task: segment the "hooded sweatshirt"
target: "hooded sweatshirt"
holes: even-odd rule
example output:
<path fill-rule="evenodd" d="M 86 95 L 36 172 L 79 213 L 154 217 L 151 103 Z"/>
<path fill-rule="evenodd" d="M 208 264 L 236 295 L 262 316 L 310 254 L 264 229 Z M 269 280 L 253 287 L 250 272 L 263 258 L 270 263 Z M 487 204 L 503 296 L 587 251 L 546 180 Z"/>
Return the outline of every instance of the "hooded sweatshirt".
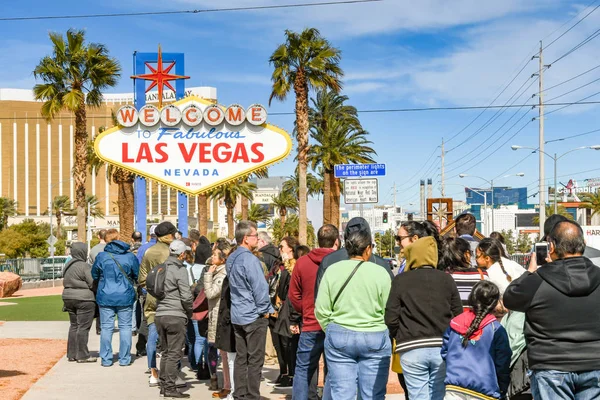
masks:
<path fill-rule="evenodd" d="M 476 316 L 472 311 L 468 310 L 451 320 L 450 327 L 445 331 L 441 353 L 442 357 L 446 362 L 446 391 L 473 394 L 472 392 L 494 399 L 504 398 L 510 382 L 510 368 L 511 352 L 506 331 L 491 313 L 487 315 L 470 337 L 466 347 L 461 344 L 466 333 Z"/>
<path fill-rule="evenodd" d="M 323 258 L 334 251 L 332 248 L 316 248 L 306 255 L 299 258 L 293 270 L 289 287 L 288 296 L 295 310 L 302 315 L 302 330 L 308 332 L 320 331 L 321 327 L 316 319 L 314 311 L 315 305 L 315 284 L 318 270 Z"/>
<path fill-rule="evenodd" d="M 396 351 L 401 353 L 420 348 L 435 347 L 441 347 L 443 334 L 452 318 L 462 313 L 462 305 L 459 293 L 454 279 L 448 274 L 436 269 L 438 256 L 437 245 L 433 237 L 425 237 L 415 241 L 404 249 L 407 271 L 396 276 L 393 281 L 385 312 L 385 322 L 390 332 L 390 336 L 396 339 Z"/>
<path fill-rule="evenodd" d="M 262 260 L 266 265 L 269 275 L 275 274 L 278 268 L 281 264 L 282 260 L 280 252 L 278 248 L 272 244 L 269 244 L 259 249 L 261 256 Z"/>
<path fill-rule="evenodd" d="M 600 301 L 600 269 L 584 256 L 561 259 L 547 264 L 541 267 L 534 273 L 527 272 L 509 285 L 504 294 L 504 305 L 509 309 L 526 313 L 525 334 L 529 364 L 531 370 L 556 370 L 566 372 L 574 372 L 600 370 L 600 320 L 598 308 Z"/>
<path fill-rule="evenodd" d="M 93 279 L 91 273 L 91 267 L 87 262 L 87 244 L 80 242 L 74 242 L 71 247 L 71 254 L 72 258 L 65 266 L 63 270 L 63 284 L 64 288 L 62 296 L 63 300 L 95 301 L 95 296 L 92 290 L 93 286 Z"/>

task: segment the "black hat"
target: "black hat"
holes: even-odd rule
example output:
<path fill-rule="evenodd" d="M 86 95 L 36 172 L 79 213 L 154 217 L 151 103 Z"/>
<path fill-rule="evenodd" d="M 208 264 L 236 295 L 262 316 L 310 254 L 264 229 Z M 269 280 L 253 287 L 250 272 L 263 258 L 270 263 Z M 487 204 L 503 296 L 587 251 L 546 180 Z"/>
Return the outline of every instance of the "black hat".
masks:
<path fill-rule="evenodd" d="M 177 232 L 177 228 L 170 222 L 168 221 L 164 221 L 157 225 L 154 232 L 155 233 L 157 237 L 162 237 L 170 234 L 174 234 Z"/>
<path fill-rule="evenodd" d="M 360 217 L 353 217 L 347 224 L 345 230 L 345 236 L 347 237 L 352 233 L 356 231 L 367 232 L 370 237 L 371 233 L 370 227 L 368 223 L 364 218 Z"/>

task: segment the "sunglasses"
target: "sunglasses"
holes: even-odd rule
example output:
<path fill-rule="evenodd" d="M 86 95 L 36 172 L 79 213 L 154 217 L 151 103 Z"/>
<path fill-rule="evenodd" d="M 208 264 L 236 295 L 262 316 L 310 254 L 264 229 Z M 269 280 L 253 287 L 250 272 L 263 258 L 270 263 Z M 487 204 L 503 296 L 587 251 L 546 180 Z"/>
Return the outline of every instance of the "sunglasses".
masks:
<path fill-rule="evenodd" d="M 396 235 L 395 238 L 396 241 L 399 242 L 400 242 L 405 239 L 408 238 L 412 237 L 414 235 L 408 235 L 404 236 Z"/>

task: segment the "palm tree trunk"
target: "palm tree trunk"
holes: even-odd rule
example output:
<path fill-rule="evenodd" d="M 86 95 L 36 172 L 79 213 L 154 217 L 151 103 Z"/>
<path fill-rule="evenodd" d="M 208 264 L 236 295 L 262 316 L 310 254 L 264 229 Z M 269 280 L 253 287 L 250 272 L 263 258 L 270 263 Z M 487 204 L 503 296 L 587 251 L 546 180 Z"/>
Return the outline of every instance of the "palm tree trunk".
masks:
<path fill-rule="evenodd" d="M 134 187 L 133 180 L 127 179 L 119 180 L 118 189 L 118 197 L 119 217 L 120 233 L 121 237 L 124 241 L 128 241 L 131 237 L 134 230 Z M 120 173 L 129 174 L 125 170 Z"/>
<path fill-rule="evenodd" d="M 332 171 L 325 175 L 329 175 L 331 196 L 331 223 L 339 229 L 340 227 L 340 191 L 340 179 L 334 177 L 334 172 Z"/>
<path fill-rule="evenodd" d="M 197 199 L 198 203 L 198 229 L 203 237 L 208 235 L 208 214 L 209 210 L 208 205 L 208 198 L 206 194 L 200 194 Z"/>
<path fill-rule="evenodd" d="M 61 239 L 61 212 L 57 212 L 56 214 L 57 224 L 56 238 L 59 239 Z"/>
<path fill-rule="evenodd" d="M 227 213 L 228 233 L 228 237 L 231 241 L 234 237 L 234 221 L 233 217 L 234 213 L 234 207 L 231 207 L 227 206 Z"/>
<path fill-rule="evenodd" d="M 309 119 L 308 106 L 308 88 L 305 71 L 299 68 L 294 84 L 294 89 L 296 97 L 296 103 L 295 105 L 297 129 L 298 155 L 299 177 L 299 232 L 298 239 L 301 244 L 307 243 L 307 166 L 308 144 Z"/>
<path fill-rule="evenodd" d="M 241 220 L 245 220 L 244 221 L 248 220 L 249 202 L 248 198 L 241 196 Z M 245 177 L 243 180 L 244 184 L 248 182 L 248 177 Z"/>
<path fill-rule="evenodd" d="M 331 224 L 331 195 L 332 197 L 331 191 L 330 174 L 326 171 L 324 171 L 324 177 L 323 175 L 324 182 L 323 187 L 324 191 L 323 200 L 323 224 Z"/>
<path fill-rule="evenodd" d="M 285 228 L 285 224 L 286 220 L 287 209 L 284 208 L 283 210 L 280 210 L 280 215 L 281 231 L 283 232 Z"/>
<path fill-rule="evenodd" d="M 86 111 L 84 99 L 82 97 L 78 108 L 75 113 L 75 123 L 76 127 L 75 132 L 75 162 L 73 170 L 73 175 L 75 183 L 75 200 L 77 211 L 78 241 L 85 241 L 86 237 L 86 203 L 85 199 L 86 191 L 86 182 L 87 174 L 86 170 L 87 158 L 87 146 L 88 136 L 86 126 Z"/>

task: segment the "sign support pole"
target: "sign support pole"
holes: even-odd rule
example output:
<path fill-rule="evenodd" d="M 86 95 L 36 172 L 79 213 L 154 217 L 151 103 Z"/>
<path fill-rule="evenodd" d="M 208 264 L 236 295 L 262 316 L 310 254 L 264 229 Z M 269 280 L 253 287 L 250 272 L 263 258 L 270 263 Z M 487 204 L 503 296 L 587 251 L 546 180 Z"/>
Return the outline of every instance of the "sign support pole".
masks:
<path fill-rule="evenodd" d="M 134 183 L 134 200 L 135 230 L 142 233 L 142 242 L 145 243 L 147 235 L 147 212 L 146 208 L 147 200 L 147 183 L 145 178 L 140 177 L 136 177 Z M 146 104 L 145 89 L 145 84 L 136 84 L 134 79 L 134 105 L 138 110 Z M 137 52 L 134 52 L 134 76 L 145 72 L 145 65 L 144 60 L 137 58 Z"/>

